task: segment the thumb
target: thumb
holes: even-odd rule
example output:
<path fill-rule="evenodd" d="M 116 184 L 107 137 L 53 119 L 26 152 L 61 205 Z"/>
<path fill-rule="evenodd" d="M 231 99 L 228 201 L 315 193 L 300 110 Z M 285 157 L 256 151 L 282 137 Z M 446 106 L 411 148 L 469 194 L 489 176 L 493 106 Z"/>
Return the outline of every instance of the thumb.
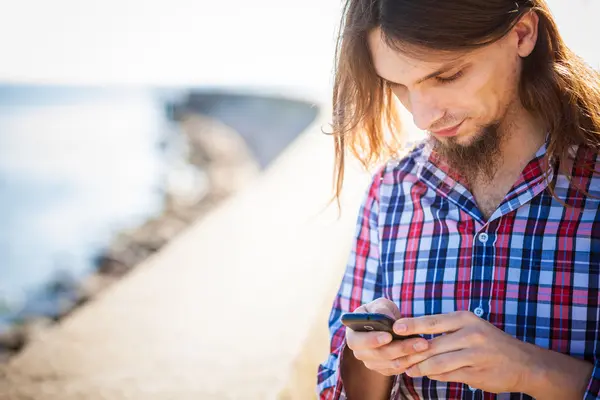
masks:
<path fill-rule="evenodd" d="M 391 318 L 397 320 L 401 318 L 401 314 L 399 309 L 397 305 L 392 301 L 385 298 L 381 298 L 374 301 L 366 306 L 367 312 L 374 313 L 378 313 L 386 315 Z"/>

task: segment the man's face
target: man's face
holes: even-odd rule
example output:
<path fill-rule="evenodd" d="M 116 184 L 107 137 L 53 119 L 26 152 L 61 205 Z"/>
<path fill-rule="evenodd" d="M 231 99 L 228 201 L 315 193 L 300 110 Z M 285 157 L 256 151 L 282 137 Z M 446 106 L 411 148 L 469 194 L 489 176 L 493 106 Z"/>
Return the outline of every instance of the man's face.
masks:
<path fill-rule="evenodd" d="M 396 96 L 413 116 L 416 126 L 430 133 L 436 146 L 452 161 L 463 164 L 464 169 L 476 169 L 482 166 L 469 164 L 480 164 L 498 155 L 501 140 L 508 130 L 514 109 L 519 108 L 518 91 L 521 63 L 519 51 L 519 40 L 512 32 L 493 44 L 465 53 L 442 53 L 419 49 L 417 53 L 404 54 L 386 44 L 378 28 L 370 32 L 369 45 L 373 62 L 378 75 L 389 82 Z"/>
<path fill-rule="evenodd" d="M 430 133 L 442 142 L 452 141 L 464 146 L 473 143 L 486 127 L 501 123 L 506 116 L 510 105 L 518 100 L 518 81 L 520 72 L 520 59 L 515 49 L 506 38 L 487 46 L 464 54 L 440 53 L 428 52 L 422 49 L 424 60 L 403 54 L 388 46 L 382 39 L 380 29 L 371 31 L 369 42 L 372 58 L 378 75 L 390 83 L 396 96 L 412 114 L 417 127 Z"/>

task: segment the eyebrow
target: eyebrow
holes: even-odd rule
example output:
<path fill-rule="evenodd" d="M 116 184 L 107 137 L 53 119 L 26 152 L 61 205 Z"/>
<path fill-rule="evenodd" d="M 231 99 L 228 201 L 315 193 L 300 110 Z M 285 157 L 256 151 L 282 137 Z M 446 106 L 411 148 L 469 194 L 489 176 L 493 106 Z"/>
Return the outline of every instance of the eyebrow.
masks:
<path fill-rule="evenodd" d="M 461 64 L 465 67 L 470 64 L 464 60 L 455 60 L 450 62 L 443 65 L 436 71 L 418 80 L 417 80 L 416 84 L 419 84 L 443 74 Z M 381 78 L 391 83 L 397 84 L 386 79 L 382 77 Z"/>
<path fill-rule="evenodd" d="M 461 64 L 462 60 L 460 61 L 453 61 L 448 63 L 444 65 L 436 71 L 422 78 L 417 81 L 417 84 L 423 83 L 423 82 L 433 78 L 437 77 L 454 68 L 458 65 Z"/>

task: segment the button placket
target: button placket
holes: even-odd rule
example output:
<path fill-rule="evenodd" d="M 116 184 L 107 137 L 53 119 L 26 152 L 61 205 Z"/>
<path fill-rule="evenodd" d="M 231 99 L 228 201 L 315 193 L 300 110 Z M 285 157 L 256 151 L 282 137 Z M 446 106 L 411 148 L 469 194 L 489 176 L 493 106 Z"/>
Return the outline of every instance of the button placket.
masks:
<path fill-rule="evenodd" d="M 487 252 L 487 246 L 490 242 L 491 238 L 487 232 L 483 231 L 476 234 L 474 238 L 475 240 L 473 251 L 473 258 L 478 260 L 481 258 L 476 257 L 476 252 Z M 481 297 L 470 298 L 473 306 L 478 305 L 474 308 L 471 308 L 472 312 L 479 318 L 485 318 L 486 312 L 482 302 L 487 301 L 486 296 L 482 292 Z M 483 276 L 485 266 L 478 263 L 473 263 L 474 272 L 476 271 L 477 276 Z"/>

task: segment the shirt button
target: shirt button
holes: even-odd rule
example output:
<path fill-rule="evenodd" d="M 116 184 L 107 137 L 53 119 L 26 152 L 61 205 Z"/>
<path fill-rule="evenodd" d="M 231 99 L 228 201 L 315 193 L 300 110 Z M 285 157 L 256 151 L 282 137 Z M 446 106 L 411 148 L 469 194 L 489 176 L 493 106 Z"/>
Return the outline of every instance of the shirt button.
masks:
<path fill-rule="evenodd" d="M 478 307 L 474 309 L 474 314 L 478 317 L 482 317 L 484 313 L 484 310 L 480 307 Z"/>
<path fill-rule="evenodd" d="M 488 242 L 489 238 L 488 234 L 484 232 L 480 234 L 479 234 L 478 238 L 480 242 L 480 243 L 484 244 Z"/>

